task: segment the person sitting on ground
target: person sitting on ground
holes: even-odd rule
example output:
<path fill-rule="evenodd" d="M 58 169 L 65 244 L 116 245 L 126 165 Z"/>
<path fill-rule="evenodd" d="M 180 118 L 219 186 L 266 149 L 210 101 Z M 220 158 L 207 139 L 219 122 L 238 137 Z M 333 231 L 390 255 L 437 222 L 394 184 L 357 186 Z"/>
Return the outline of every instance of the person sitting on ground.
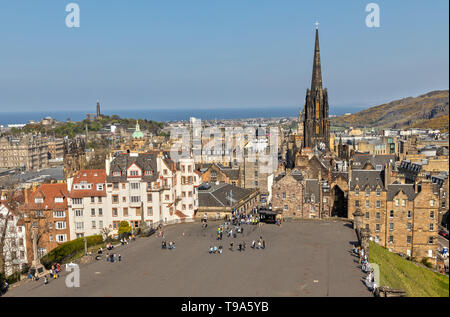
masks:
<path fill-rule="evenodd" d="M 252 247 L 254 250 L 256 243 L 256 242 L 257 241 L 253 240 L 251 245 L 251 249 Z"/>
<path fill-rule="evenodd" d="M 110 258 L 110 254 L 108 253 L 106 253 L 106 261 L 109 262 Z"/>
<path fill-rule="evenodd" d="M 213 250 L 214 254 L 216 254 L 218 250 L 218 249 L 215 245 Z"/>
<path fill-rule="evenodd" d="M 167 245 L 166 246 L 166 242 L 164 239 L 162 242 L 162 249 L 166 249 Z"/>
<path fill-rule="evenodd" d="M 219 254 L 222 254 L 223 248 L 221 244 L 219 247 Z"/>
<path fill-rule="evenodd" d="M 266 243 L 265 245 L 265 240 L 263 240 L 262 244 L 262 248 L 265 249 Z"/>
<path fill-rule="evenodd" d="M 210 246 L 209 251 L 210 254 L 214 253 L 213 252 L 213 248 L 214 247 Z"/>
<path fill-rule="evenodd" d="M 233 242 L 231 242 L 230 245 L 230 250 L 233 251 Z"/>
<path fill-rule="evenodd" d="M 103 253 L 103 249 L 100 247 L 98 250 L 98 254 L 102 254 Z"/>
<path fill-rule="evenodd" d="M 241 251 L 242 251 L 242 246 L 241 242 L 238 246 L 238 250 Z"/>
<path fill-rule="evenodd" d="M 122 255 L 118 254 L 118 261 L 120 262 L 122 257 L 120 256 Z"/>
<path fill-rule="evenodd" d="M 257 249 L 261 249 L 261 241 L 258 241 L 258 244 Z"/>
<path fill-rule="evenodd" d="M 51 269 L 50 268 L 49 273 L 50 278 L 53 278 L 53 270 Z"/>

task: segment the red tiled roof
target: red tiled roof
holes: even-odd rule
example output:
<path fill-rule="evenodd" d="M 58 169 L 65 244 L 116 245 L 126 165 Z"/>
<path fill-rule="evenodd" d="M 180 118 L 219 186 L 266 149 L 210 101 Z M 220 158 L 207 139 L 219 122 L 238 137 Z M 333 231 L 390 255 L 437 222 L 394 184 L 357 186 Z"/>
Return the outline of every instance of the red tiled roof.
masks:
<path fill-rule="evenodd" d="M 102 169 L 95 170 L 82 170 L 75 174 L 73 178 L 73 182 L 70 193 L 70 198 L 79 198 L 97 196 L 95 197 L 101 196 L 106 197 L 106 171 Z M 74 184 L 80 184 L 84 182 L 88 184 L 92 184 L 92 189 L 74 189 Z M 97 184 L 103 184 L 103 190 L 97 190 Z"/>
<path fill-rule="evenodd" d="M 54 184 L 43 184 L 36 189 L 37 190 L 32 191 L 28 198 L 27 207 L 32 210 L 41 209 L 49 209 L 62 210 L 67 209 L 67 198 L 68 194 L 67 189 L 67 184 L 63 183 L 56 183 Z M 63 202 L 59 203 L 54 201 L 55 197 L 63 198 Z M 35 198 L 43 198 L 43 203 L 35 203 Z"/>

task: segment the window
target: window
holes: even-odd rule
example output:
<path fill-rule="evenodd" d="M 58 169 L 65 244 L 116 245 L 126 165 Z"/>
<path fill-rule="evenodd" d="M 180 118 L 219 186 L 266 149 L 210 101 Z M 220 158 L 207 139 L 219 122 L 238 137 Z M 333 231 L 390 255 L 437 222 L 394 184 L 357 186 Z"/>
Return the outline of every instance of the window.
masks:
<path fill-rule="evenodd" d="M 57 242 L 65 242 L 67 241 L 67 237 L 66 234 L 59 234 L 57 235 L 56 236 Z"/>
<path fill-rule="evenodd" d="M 129 208 L 125 207 L 123 209 L 123 216 L 126 217 L 128 216 L 128 209 Z"/>
<path fill-rule="evenodd" d="M 411 244 L 412 238 L 412 236 L 407 236 L 407 244 Z"/>
<path fill-rule="evenodd" d="M 113 189 L 119 189 L 119 183 L 113 183 Z"/>
<path fill-rule="evenodd" d="M 376 231 L 379 232 L 380 230 L 380 224 L 376 224 Z"/>
<path fill-rule="evenodd" d="M 399 206 L 399 199 L 395 199 L 395 206 Z"/>
<path fill-rule="evenodd" d="M 368 219 L 370 218 L 370 213 L 368 212 L 365 213 L 365 218 Z"/>
<path fill-rule="evenodd" d="M 75 216 L 80 217 L 84 216 L 83 215 L 83 209 L 76 209 L 75 212 Z"/>
<path fill-rule="evenodd" d="M 139 176 L 139 171 L 135 170 L 130 170 L 129 172 L 129 176 Z"/>
<path fill-rule="evenodd" d="M 378 199 L 376 202 L 376 208 L 380 208 L 381 204 L 381 203 Z"/>
<path fill-rule="evenodd" d="M 412 213 L 409 209 L 408 212 L 408 213 L 407 217 L 410 218 L 412 217 Z"/>
<path fill-rule="evenodd" d="M 43 198 L 35 198 L 35 203 L 43 203 Z"/>
<path fill-rule="evenodd" d="M 376 215 L 376 219 L 379 220 L 380 220 L 380 212 L 377 212 Z"/>
<path fill-rule="evenodd" d="M 366 191 L 366 196 L 367 198 L 370 194 L 370 188 L 367 188 Z"/>
<path fill-rule="evenodd" d="M 113 171 L 113 176 L 121 176 L 121 172 L 119 171 L 115 171 L 114 173 Z"/>
<path fill-rule="evenodd" d="M 434 239 L 431 235 L 428 239 L 428 244 L 433 244 Z"/>
<path fill-rule="evenodd" d="M 62 197 L 55 197 L 54 200 L 55 203 L 63 203 L 64 202 L 64 198 Z"/>
<path fill-rule="evenodd" d="M 394 212 L 392 209 L 390 212 L 390 218 L 394 218 Z"/>
<path fill-rule="evenodd" d="M 112 208 L 112 214 L 114 217 L 118 216 L 117 208 Z"/>
<path fill-rule="evenodd" d="M 82 204 L 82 198 L 73 198 L 72 200 L 73 204 L 77 205 Z"/>
<path fill-rule="evenodd" d="M 285 199 L 286 199 L 286 194 L 284 191 L 282 194 L 282 198 Z"/>
<path fill-rule="evenodd" d="M 130 187 L 132 190 L 136 190 L 140 189 L 140 183 L 136 182 L 138 183 L 130 183 Z"/>
<path fill-rule="evenodd" d="M 367 207 L 365 208 L 369 208 L 370 206 L 369 200 L 366 200 L 365 206 Z"/>
<path fill-rule="evenodd" d="M 140 202 L 140 196 L 131 196 L 130 198 L 132 203 L 136 203 Z"/>
<path fill-rule="evenodd" d="M 297 211 L 301 211 L 301 206 L 299 204 L 297 207 Z"/>
<path fill-rule="evenodd" d="M 435 201 L 434 200 L 430 200 L 430 206 L 433 207 L 434 207 L 435 203 Z"/>
<path fill-rule="evenodd" d="M 102 229 L 103 227 L 103 222 L 101 219 L 99 222 L 99 228 Z"/>
<path fill-rule="evenodd" d="M 429 225 L 429 231 L 434 231 L 434 225 L 435 224 L 431 223 Z"/>
<path fill-rule="evenodd" d="M 359 200 L 356 200 L 355 203 L 355 207 L 359 207 Z"/>
<path fill-rule="evenodd" d="M 292 199 L 295 199 L 295 194 L 292 194 Z"/>
<path fill-rule="evenodd" d="M 313 202 L 314 204 L 315 200 L 315 196 L 313 193 L 311 196 L 311 202 Z"/>
<path fill-rule="evenodd" d="M 91 208 L 91 216 L 93 216 L 93 218 L 96 214 L 95 213 L 95 209 L 93 208 Z"/>
<path fill-rule="evenodd" d="M 153 208 L 152 207 L 148 207 L 147 210 L 148 217 L 149 216 L 153 216 Z"/>
<path fill-rule="evenodd" d="M 56 224 L 55 225 L 56 229 L 60 230 L 65 229 L 66 229 L 66 222 L 62 221 L 58 221 L 54 223 Z"/>
<path fill-rule="evenodd" d="M 389 236 L 389 243 L 393 243 L 394 241 L 394 236 L 390 235 L 392 236 Z"/>
<path fill-rule="evenodd" d="M 91 196 L 91 203 L 95 203 L 95 197 Z"/>
<path fill-rule="evenodd" d="M 378 242 L 380 241 L 380 237 L 378 236 L 375 237 L 375 242 L 379 243 Z"/>
<path fill-rule="evenodd" d="M 430 219 L 434 219 L 434 211 L 430 211 Z"/>
<path fill-rule="evenodd" d="M 84 222 L 76 222 L 75 224 L 76 230 L 83 230 L 84 228 Z"/>
<path fill-rule="evenodd" d="M 380 188 L 377 188 L 376 191 L 376 196 L 379 197 L 381 193 L 381 192 Z"/>
<path fill-rule="evenodd" d="M 102 208 L 99 208 L 98 210 L 98 214 L 99 216 L 103 216 Z"/>
<path fill-rule="evenodd" d="M 368 231 L 370 229 L 370 225 L 368 224 L 366 224 L 365 227 Z"/>
<path fill-rule="evenodd" d="M 102 198 L 100 195 L 98 198 L 98 203 L 101 203 L 102 202 Z"/>
<path fill-rule="evenodd" d="M 355 196 L 359 196 L 359 189 L 356 188 L 355 191 Z"/>
<path fill-rule="evenodd" d="M 112 202 L 114 203 L 118 203 L 119 201 L 118 195 L 113 195 L 112 198 Z"/>
<path fill-rule="evenodd" d="M 165 199 L 166 201 L 169 200 L 169 195 L 165 195 Z"/>
<path fill-rule="evenodd" d="M 406 206 L 406 200 L 404 199 L 402 199 L 402 206 Z"/>
<path fill-rule="evenodd" d="M 188 197 L 193 197 L 193 192 L 191 191 L 188 192 Z"/>
<path fill-rule="evenodd" d="M 124 195 L 122 198 L 122 202 L 125 203 L 126 202 L 126 198 Z"/>
<path fill-rule="evenodd" d="M 284 205 L 284 210 L 287 211 L 288 209 L 288 205 Z"/>
<path fill-rule="evenodd" d="M 412 227 L 412 223 L 407 223 L 407 230 L 410 231 L 411 231 Z"/>
<path fill-rule="evenodd" d="M 189 210 L 192 210 L 193 209 L 193 205 L 191 204 L 189 204 Z"/>
<path fill-rule="evenodd" d="M 389 223 L 389 230 L 392 231 L 394 230 L 394 223 Z"/>
<path fill-rule="evenodd" d="M 97 184 L 97 191 L 102 191 L 103 190 L 103 186 L 105 185 L 102 184 Z"/>
<path fill-rule="evenodd" d="M 152 202 L 152 194 L 147 194 L 147 202 Z"/>
<path fill-rule="evenodd" d="M 65 211 L 54 211 L 53 213 L 53 217 L 56 218 L 65 218 Z"/>
<path fill-rule="evenodd" d="M 92 229 L 95 229 L 96 227 L 96 221 L 94 221 L 96 220 L 92 221 Z"/>

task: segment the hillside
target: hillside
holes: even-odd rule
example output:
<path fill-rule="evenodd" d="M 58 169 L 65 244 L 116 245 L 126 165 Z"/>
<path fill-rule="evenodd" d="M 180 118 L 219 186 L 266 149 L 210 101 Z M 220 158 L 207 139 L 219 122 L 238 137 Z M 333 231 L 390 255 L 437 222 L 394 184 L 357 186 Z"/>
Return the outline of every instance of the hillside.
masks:
<path fill-rule="evenodd" d="M 389 286 L 395 289 L 401 289 L 406 291 L 408 297 L 449 297 L 449 277 L 444 275 L 439 274 L 405 259 L 370 241 L 370 262 L 378 264 L 380 269 L 380 286 Z"/>
<path fill-rule="evenodd" d="M 440 129 L 444 131 L 448 131 L 449 102 L 449 90 L 435 91 L 416 97 L 410 97 L 373 107 L 351 115 L 331 118 L 331 126 L 367 128 L 405 128 L 410 127 L 433 128 Z"/>

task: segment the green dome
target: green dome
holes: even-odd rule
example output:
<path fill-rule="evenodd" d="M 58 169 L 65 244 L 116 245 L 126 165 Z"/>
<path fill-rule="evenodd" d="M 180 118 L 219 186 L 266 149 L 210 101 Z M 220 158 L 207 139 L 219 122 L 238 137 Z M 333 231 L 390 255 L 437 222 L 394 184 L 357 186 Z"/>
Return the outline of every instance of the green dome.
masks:
<path fill-rule="evenodd" d="M 141 139 L 145 136 L 144 135 L 140 130 L 140 127 L 138 121 L 137 121 L 136 125 L 136 129 L 132 136 L 133 139 Z"/>

